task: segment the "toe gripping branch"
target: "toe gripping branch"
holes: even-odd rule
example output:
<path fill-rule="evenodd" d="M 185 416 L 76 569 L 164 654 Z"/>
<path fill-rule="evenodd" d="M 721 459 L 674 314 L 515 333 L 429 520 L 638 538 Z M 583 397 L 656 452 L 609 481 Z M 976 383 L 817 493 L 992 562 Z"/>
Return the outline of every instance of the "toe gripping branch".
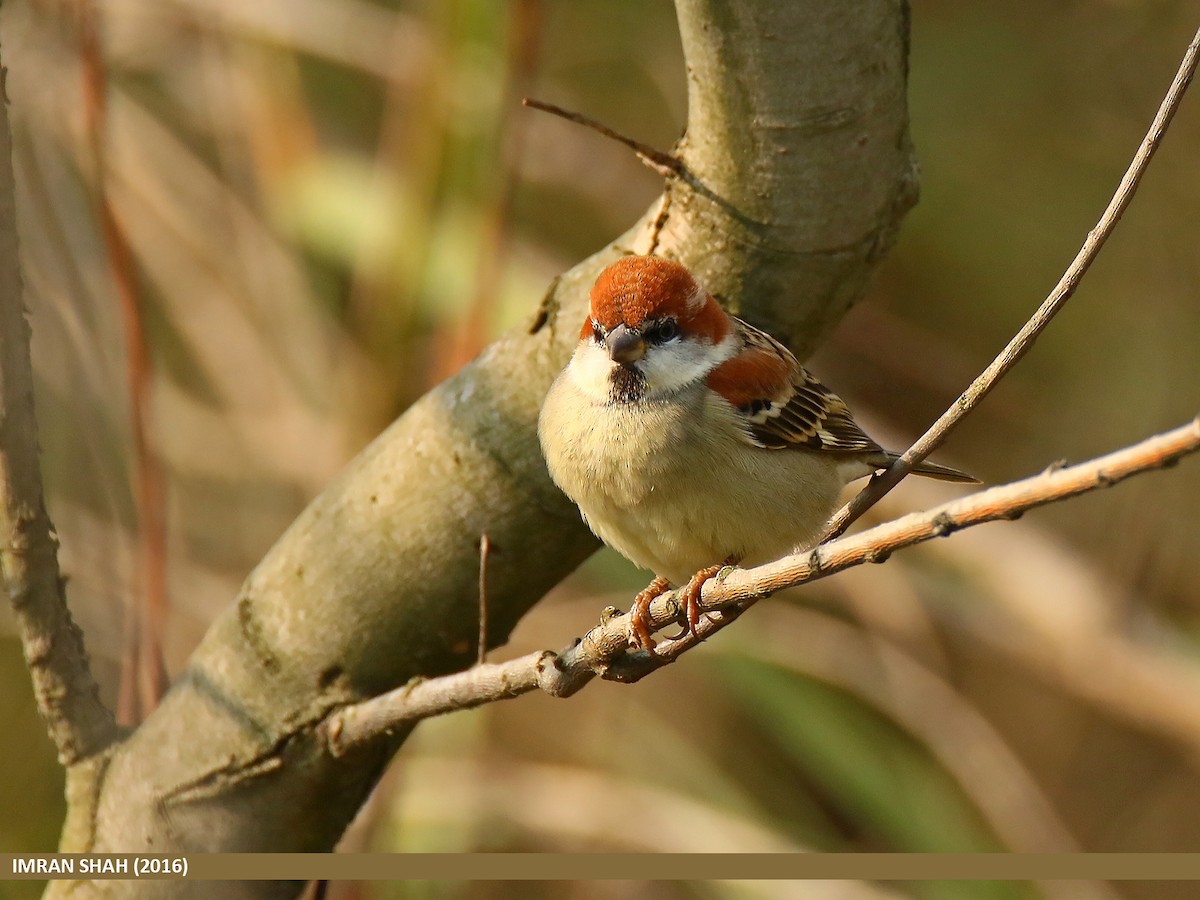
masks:
<path fill-rule="evenodd" d="M 700 639 L 697 631 L 703 611 L 700 602 L 704 584 L 726 568 L 736 564 L 737 557 L 728 557 L 723 564 L 706 567 L 695 573 L 681 591 L 682 608 L 679 612 L 680 625 L 686 629 L 671 640 L 676 640 L 684 635 L 689 635 L 694 639 Z M 670 589 L 670 584 L 665 578 L 657 577 L 634 598 L 630 614 L 631 644 L 653 654 L 656 643 L 652 636 L 653 630 L 649 612 L 652 601 Z"/>

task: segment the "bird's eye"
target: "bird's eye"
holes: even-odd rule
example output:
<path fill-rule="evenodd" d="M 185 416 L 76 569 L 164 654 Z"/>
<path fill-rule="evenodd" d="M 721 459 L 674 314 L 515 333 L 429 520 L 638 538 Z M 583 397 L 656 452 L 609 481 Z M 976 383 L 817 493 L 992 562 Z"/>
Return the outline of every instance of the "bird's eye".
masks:
<path fill-rule="evenodd" d="M 596 342 L 600 343 L 605 340 L 605 335 L 602 326 L 597 322 L 593 320 L 592 323 L 593 336 Z"/>
<path fill-rule="evenodd" d="M 666 343 L 679 335 L 679 328 L 677 322 L 673 319 L 663 319 L 651 327 L 646 333 L 646 338 L 649 342 L 657 344 Z"/>

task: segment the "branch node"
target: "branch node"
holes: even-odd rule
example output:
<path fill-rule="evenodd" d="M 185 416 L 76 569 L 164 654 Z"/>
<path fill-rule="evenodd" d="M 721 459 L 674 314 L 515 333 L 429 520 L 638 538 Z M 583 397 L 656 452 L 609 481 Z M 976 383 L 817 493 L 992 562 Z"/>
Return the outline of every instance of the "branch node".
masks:
<path fill-rule="evenodd" d="M 947 512 L 942 512 L 935 517 L 931 524 L 931 533 L 936 537 L 943 537 L 951 534 L 959 528 L 958 524 Z"/>
<path fill-rule="evenodd" d="M 681 606 L 676 597 L 672 596 L 664 600 L 665 611 L 674 622 L 679 623 L 686 615 L 685 609 Z"/>
<path fill-rule="evenodd" d="M 344 727 L 344 722 L 340 716 L 335 716 L 328 723 L 326 727 L 326 745 L 331 755 L 335 758 L 341 758 L 344 754 L 344 749 L 341 742 L 341 738 Z"/>
<path fill-rule="evenodd" d="M 540 654 L 535 664 L 536 681 L 538 688 L 548 695 L 561 699 L 570 697 L 587 683 L 592 676 L 591 672 L 572 672 L 565 664 L 561 655 L 547 650 Z"/>
<path fill-rule="evenodd" d="M 608 663 L 600 674 L 603 680 L 624 684 L 633 684 L 662 667 L 675 661 L 676 656 L 664 656 L 643 650 L 630 650 L 619 655 Z"/>

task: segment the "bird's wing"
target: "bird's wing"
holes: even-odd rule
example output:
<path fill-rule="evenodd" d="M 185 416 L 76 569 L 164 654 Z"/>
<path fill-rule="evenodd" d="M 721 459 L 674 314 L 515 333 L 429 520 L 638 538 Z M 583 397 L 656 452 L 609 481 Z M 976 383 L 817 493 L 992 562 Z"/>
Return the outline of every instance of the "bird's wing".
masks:
<path fill-rule="evenodd" d="M 738 319 L 733 319 L 742 339 L 742 351 L 709 375 L 709 386 L 728 400 L 743 415 L 748 439 L 758 446 L 769 449 L 801 448 L 810 450 L 849 453 L 881 452 L 881 447 L 857 425 L 845 403 L 803 368 L 787 348 L 768 334 Z"/>

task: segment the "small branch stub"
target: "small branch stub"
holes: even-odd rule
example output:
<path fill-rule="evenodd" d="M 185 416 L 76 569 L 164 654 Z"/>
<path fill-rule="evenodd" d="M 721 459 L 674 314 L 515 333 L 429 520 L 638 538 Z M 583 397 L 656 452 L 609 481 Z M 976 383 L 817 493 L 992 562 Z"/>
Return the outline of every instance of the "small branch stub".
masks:
<path fill-rule="evenodd" d="M 525 107 L 547 112 L 595 131 L 632 149 L 646 166 L 665 178 L 689 176 L 684 164 L 678 157 L 620 133 L 592 118 L 547 102 L 531 98 L 525 98 L 522 103 Z"/>
<path fill-rule="evenodd" d="M 486 662 L 488 646 L 487 641 L 487 570 L 491 547 L 490 540 L 486 532 L 481 534 L 480 543 L 479 582 L 479 629 L 477 653 L 477 664 L 482 665 Z"/>

